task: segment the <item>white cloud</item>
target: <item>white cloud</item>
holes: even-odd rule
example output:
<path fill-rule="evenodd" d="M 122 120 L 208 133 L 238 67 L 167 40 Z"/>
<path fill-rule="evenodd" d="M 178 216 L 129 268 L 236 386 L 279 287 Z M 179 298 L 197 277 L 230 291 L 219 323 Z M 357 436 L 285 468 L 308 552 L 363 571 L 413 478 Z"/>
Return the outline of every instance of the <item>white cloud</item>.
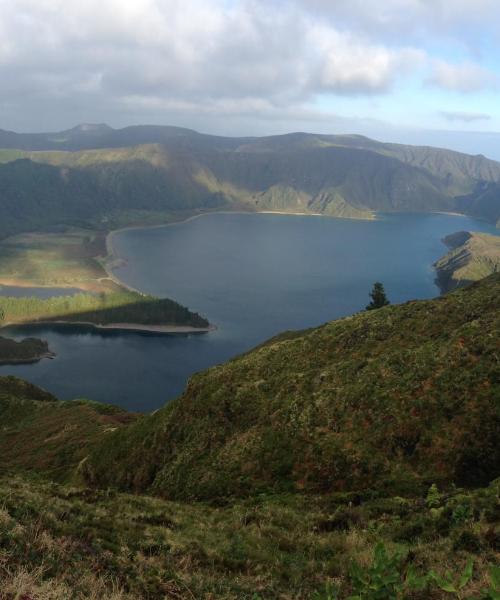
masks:
<path fill-rule="evenodd" d="M 495 88 L 498 83 L 497 76 L 491 72 L 477 64 L 470 62 L 466 62 L 458 64 L 453 64 L 440 60 L 436 60 L 433 65 L 432 72 L 428 82 L 446 90 L 465 93 L 476 92 L 490 88 Z"/>
<path fill-rule="evenodd" d="M 433 59 L 433 51 L 420 42 L 420 34 L 432 39 L 432 31 L 450 35 L 478 19 L 491 5 L 491 0 L 383 0 L 367 11 L 366 0 L 0 0 L 0 127 L 33 128 L 27 123 L 38 123 L 43 128 L 43 117 L 69 126 L 72 120 L 112 120 L 118 113 L 140 121 L 167 120 L 172 115 L 205 115 L 226 114 L 279 119 L 281 115 L 299 115 L 328 98 L 332 106 L 345 104 L 345 96 L 358 97 L 395 93 L 412 77 L 413 90 L 430 69 L 432 83 L 445 90 L 476 91 L 495 85 L 494 77 L 476 61 L 451 64 Z"/>
<path fill-rule="evenodd" d="M 417 54 L 417 50 L 391 49 L 366 41 L 363 36 L 338 31 L 332 24 L 319 23 L 303 11 L 290 7 L 271 6 L 260 0 L 240 1 L 227 6 L 215 0 L 30 0 L 0 0 L 0 30 L 4 35 L 0 48 L 0 78 L 8 82 L 0 92 L 3 101 L 31 91 L 37 98 L 82 94 L 121 101 L 130 97 L 191 102 L 200 102 L 245 98 L 280 105 L 301 102 L 325 91 L 343 94 L 369 94 L 385 92 L 404 69 L 412 68 L 411 56 Z"/>
<path fill-rule="evenodd" d="M 412 39 L 428 38 L 434 35 L 441 39 L 448 36 L 457 38 L 459 44 L 466 40 L 468 31 L 479 28 L 483 33 L 488 30 L 498 31 L 500 25 L 497 16 L 498 10 L 498 0 L 383 0 L 368 7 L 365 0 L 294 0 L 295 4 L 330 19 L 335 23 L 361 30 L 373 37 L 381 37 L 386 40 L 388 36 L 403 39 L 408 43 Z"/>

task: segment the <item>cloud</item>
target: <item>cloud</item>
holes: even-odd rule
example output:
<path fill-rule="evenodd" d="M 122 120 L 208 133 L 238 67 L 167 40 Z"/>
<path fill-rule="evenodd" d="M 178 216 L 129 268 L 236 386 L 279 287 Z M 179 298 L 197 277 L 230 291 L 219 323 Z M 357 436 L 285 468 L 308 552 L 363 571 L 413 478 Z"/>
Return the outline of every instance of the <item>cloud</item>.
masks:
<path fill-rule="evenodd" d="M 296 5 L 329 19 L 339 26 L 360 30 L 372 37 L 387 41 L 388 37 L 395 39 L 402 39 L 409 43 L 413 40 L 430 39 L 433 35 L 441 41 L 446 37 L 455 38 L 460 45 L 466 44 L 472 32 L 499 31 L 499 22 L 494 17 L 498 10 L 498 0 L 384 0 L 373 5 L 367 10 L 366 0 L 294 0 Z"/>
<path fill-rule="evenodd" d="M 495 74 L 477 64 L 470 62 L 466 62 L 459 64 L 453 64 L 440 60 L 436 60 L 433 66 L 432 73 L 428 80 L 428 83 L 449 91 L 453 91 L 465 93 L 477 92 L 482 90 L 496 88 L 499 80 Z"/>
<path fill-rule="evenodd" d="M 144 104 L 168 102 L 210 104 L 237 100 L 283 106 L 303 103 L 322 93 L 353 95 L 385 93 L 399 77 L 413 68 L 420 51 L 410 48 L 390 48 L 369 41 L 356 33 L 340 31 L 332 24 L 319 21 L 303 10 L 266 3 L 261 0 L 244 0 L 228 4 L 215 0 L 53 0 L 0 0 L 0 76 L 2 80 L 0 106 L 30 98 L 38 103 L 82 101 L 129 105 L 141 98 Z"/>
<path fill-rule="evenodd" d="M 479 121 L 489 120 L 493 119 L 491 115 L 483 113 L 466 112 L 456 111 L 440 111 L 439 114 L 447 120 L 452 122 L 457 121 L 468 123 Z"/>
<path fill-rule="evenodd" d="M 177 123 L 203 115 L 206 129 L 211 129 L 215 115 L 258 119 L 283 121 L 289 115 L 289 128 L 296 128 L 292 115 L 312 114 L 317 106 L 347 106 L 346 98 L 352 98 L 356 109 L 368 111 L 374 106 L 373 96 L 380 95 L 392 101 L 410 79 L 416 91 L 429 70 L 431 83 L 446 91 L 478 91 L 496 86 L 495 77 L 480 65 L 480 58 L 451 65 L 439 59 L 436 49 L 421 43 L 422 35 L 432 42 L 433 33 L 465 39 L 467 18 L 473 25 L 484 14 L 491 0 L 454 0 L 384 0 L 368 12 L 364 0 L 139 0 L 0 0 L 0 127 L 23 129 L 65 128 L 77 121 L 146 122 Z"/>

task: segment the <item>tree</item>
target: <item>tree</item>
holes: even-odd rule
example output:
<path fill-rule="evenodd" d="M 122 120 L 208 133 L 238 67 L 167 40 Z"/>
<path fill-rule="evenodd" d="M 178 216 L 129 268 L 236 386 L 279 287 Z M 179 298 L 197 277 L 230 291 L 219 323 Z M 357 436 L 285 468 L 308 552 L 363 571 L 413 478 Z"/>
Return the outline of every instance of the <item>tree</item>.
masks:
<path fill-rule="evenodd" d="M 379 282 L 375 282 L 373 286 L 372 290 L 369 294 L 372 300 L 366 307 L 366 310 L 372 310 L 377 309 L 390 304 L 385 292 L 383 284 Z"/>

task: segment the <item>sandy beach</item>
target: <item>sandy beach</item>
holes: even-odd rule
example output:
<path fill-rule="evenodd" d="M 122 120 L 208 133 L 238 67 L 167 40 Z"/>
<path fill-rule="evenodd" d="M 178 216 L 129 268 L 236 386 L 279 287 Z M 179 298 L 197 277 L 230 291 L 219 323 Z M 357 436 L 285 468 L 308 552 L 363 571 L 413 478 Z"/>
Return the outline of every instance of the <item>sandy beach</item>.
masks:
<path fill-rule="evenodd" d="M 162 334 L 185 333 L 205 333 L 217 330 L 217 326 L 211 324 L 207 327 L 203 328 L 199 328 L 190 326 L 176 325 L 151 325 L 136 323 L 122 323 L 98 324 L 90 322 L 78 321 L 52 320 L 47 321 L 34 321 L 18 323 L 5 323 L 0 329 L 0 331 L 5 328 L 12 327 L 35 326 L 41 325 L 50 326 L 58 325 L 67 326 L 73 325 L 76 326 L 82 326 L 102 330 L 108 330 L 145 332 Z"/>

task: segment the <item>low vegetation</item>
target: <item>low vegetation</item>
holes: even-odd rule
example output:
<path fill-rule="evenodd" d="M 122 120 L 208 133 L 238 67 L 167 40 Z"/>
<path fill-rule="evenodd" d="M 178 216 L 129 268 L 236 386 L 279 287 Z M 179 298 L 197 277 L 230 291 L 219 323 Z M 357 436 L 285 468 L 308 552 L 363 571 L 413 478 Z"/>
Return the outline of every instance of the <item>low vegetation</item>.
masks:
<path fill-rule="evenodd" d="M 81 229 L 65 229 L 60 231 L 49 233 L 27 233 L 10 237 L 0 242 L 0 283 L 7 285 L 65 287 L 75 287 L 98 292 L 116 289 L 102 265 L 106 252 L 104 233 Z"/>
<path fill-rule="evenodd" d="M 425 497 L 379 497 L 375 494 L 302 495 L 298 494 L 261 495 L 216 506 L 203 503 L 172 502 L 148 496 L 132 495 L 48 482 L 34 477 L 12 475 L 0 477 L 0 599 L 27 597 L 38 600 L 137 599 L 196 598 L 237 600 L 361 598 L 387 600 L 402 598 L 426 600 L 468 598 L 496 600 L 500 591 L 497 570 L 500 548 L 498 496 L 500 492 L 498 481 L 475 492 L 457 489 L 441 494 L 438 506 L 429 507 Z"/>
<path fill-rule="evenodd" d="M 444 241 L 451 250 L 434 264 L 437 274 L 437 282 L 443 291 L 448 291 L 477 281 L 493 273 L 500 272 L 500 236 L 477 233 L 471 233 L 462 231 L 447 236 Z"/>
<path fill-rule="evenodd" d="M 113 485 L 125 490 L 150 491 L 170 498 L 183 499 L 289 491 L 328 492 L 376 487 L 396 493 L 419 492 L 434 481 L 467 485 L 483 485 L 500 475 L 499 353 L 500 325 L 500 273 L 463 289 L 431 301 L 414 301 L 357 314 L 311 330 L 280 336 L 242 356 L 192 377 L 183 395 L 154 414 L 106 438 L 105 443 L 91 455 L 85 465 L 88 481 L 100 486 Z"/>
<path fill-rule="evenodd" d="M 0 378 L 0 599 L 5 600 L 163 599 L 334 600 L 498 600 L 500 592 L 499 365 L 500 314 L 499 305 L 500 274 L 435 300 L 387 306 L 303 332 L 286 333 L 229 362 L 192 377 L 183 396 L 150 416 L 132 415 L 114 407 L 84 401 L 60 402 L 43 390 L 12 377 Z"/>
<path fill-rule="evenodd" d="M 41 358 L 51 355 L 47 342 L 36 338 L 27 338 L 21 341 L 17 341 L 4 337 L 0 337 L 0 364 L 11 364 L 35 362 Z M 1 326 L 1 318 L 0 323 Z"/>

